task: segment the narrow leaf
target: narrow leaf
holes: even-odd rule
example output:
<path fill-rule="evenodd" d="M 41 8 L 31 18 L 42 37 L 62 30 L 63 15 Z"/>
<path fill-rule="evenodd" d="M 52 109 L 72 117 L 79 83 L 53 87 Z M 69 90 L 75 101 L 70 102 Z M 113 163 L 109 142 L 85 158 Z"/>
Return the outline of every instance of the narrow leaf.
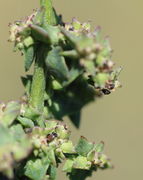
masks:
<path fill-rule="evenodd" d="M 25 63 L 25 71 L 28 71 L 30 68 L 33 62 L 34 58 L 34 46 L 29 46 L 29 47 L 24 49 Z"/>
<path fill-rule="evenodd" d="M 17 119 L 24 127 L 33 128 L 34 126 L 34 124 L 32 120 L 24 117 L 19 116 Z"/>

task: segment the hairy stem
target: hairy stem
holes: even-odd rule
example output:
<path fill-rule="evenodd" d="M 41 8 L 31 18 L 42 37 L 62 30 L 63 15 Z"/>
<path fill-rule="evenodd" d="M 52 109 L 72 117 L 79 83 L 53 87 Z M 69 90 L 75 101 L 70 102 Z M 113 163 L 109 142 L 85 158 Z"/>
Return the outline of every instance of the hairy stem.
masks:
<path fill-rule="evenodd" d="M 45 57 L 48 50 L 44 47 L 46 46 L 39 46 L 38 51 L 37 53 L 36 51 L 37 56 L 36 58 L 34 71 L 33 78 L 32 86 L 31 91 L 30 101 L 30 105 L 35 108 L 40 112 L 42 112 L 44 107 L 44 95 L 46 83 L 46 80 L 44 67 Z M 44 22 L 44 24 L 42 25 L 46 26 L 46 24 L 55 25 L 56 23 L 56 17 L 55 13 L 53 9 L 51 0 L 41 0 L 40 3 L 41 7 L 45 9 Z"/>
<path fill-rule="evenodd" d="M 39 53 L 36 58 L 34 70 L 32 86 L 31 91 L 30 101 L 30 105 L 35 108 L 40 112 L 44 111 L 43 110 L 44 104 L 44 98 L 45 84 L 45 80 L 44 63 L 44 58 L 43 56 L 40 57 L 41 54 L 42 56 L 42 50 L 41 48 L 38 52 Z"/>

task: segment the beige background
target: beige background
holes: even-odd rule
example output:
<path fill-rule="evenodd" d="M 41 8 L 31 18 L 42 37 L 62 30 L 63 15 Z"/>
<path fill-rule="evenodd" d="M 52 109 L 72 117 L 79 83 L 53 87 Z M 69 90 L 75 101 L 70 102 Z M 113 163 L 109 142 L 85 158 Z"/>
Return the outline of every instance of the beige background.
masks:
<path fill-rule="evenodd" d="M 118 66 L 122 65 L 124 69 L 122 72 L 120 79 L 124 87 L 109 96 L 107 96 L 93 104 L 91 104 L 84 109 L 82 116 L 82 124 L 79 132 L 71 128 L 76 132 L 73 136 L 74 141 L 78 136 L 82 135 L 86 136 L 89 140 L 96 141 L 104 140 L 106 144 L 105 151 L 111 158 L 115 166 L 115 170 L 100 171 L 94 174 L 91 180 L 139 180 L 143 179 L 143 154 L 143 113 L 142 109 L 143 103 L 143 79 L 142 81 L 143 73 L 143 1 L 141 0 L 54 0 L 54 4 L 59 13 L 64 14 L 64 21 L 70 21 L 72 17 L 76 17 L 81 21 L 91 20 L 93 25 L 100 25 L 103 30 L 103 34 L 110 35 L 111 39 L 111 44 L 114 50 L 113 58 L 117 65 Z M 23 60 L 19 53 L 12 53 L 12 45 L 7 42 L 9 29 L 7 25 L 9 23 L 31 13 L 34 8 L 38 7 L 38 0 L 11 0 L 7 1 L 1 0 L 0 7 L 0 78 L 0 99 L 5 101 L 19 98 L 23 92 L 23 88 L 21 84 L 19 76 L 24 75 L 23 64 Z M 57 180 L 64 180 L 66 179 L 62 173 Z"/>

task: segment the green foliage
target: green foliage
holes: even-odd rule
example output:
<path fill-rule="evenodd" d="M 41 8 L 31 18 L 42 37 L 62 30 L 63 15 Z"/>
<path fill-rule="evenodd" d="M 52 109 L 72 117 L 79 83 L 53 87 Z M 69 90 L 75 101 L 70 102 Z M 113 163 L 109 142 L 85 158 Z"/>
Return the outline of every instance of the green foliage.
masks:
<path fill-rule="evenodd" d="M 27 157 L 32 149 L 32 145 L 24 131 L 21 125 L 13 125 L 11 128 L 5 127 L 1 124 L 0 127 L 0 138 L 1 136 L 0 145 L 0 171 L 2 172 L 10 178 L 11 178 L 14 176 L 13 172 L 13 168 L 16 167 L 16 163 L 17 163 L 21 160 Z"/>
<path fill-rule="evenodd" d="M 25 175 L 31 179 L 36 180 L 41 180 L 45 179 L 46 173 L 48 169 L 49 165 L 49 161 L 48 160 L 46 161 L 39 159 L 37 159 L 33 161 L 31 160 L 28 161 L 25 167 Z"/>
<path fill-rule="evenodd" d="M 66 79 L 64 80 L 68 79 L 68 68 L 65 62 L 64 56 L 63 58 L 60 54 L 61 49 L 60 47 L 56 47 L 54 48 L 49 52 L 45 62 L 47 66 L 47 67 L 51 73 L 57 77 L 62 80 L 63 78 L 63 80 Z"/>
<path fill-rule="evenodd" d="M 79 152 L 77 153 L 83 156 L 87 156 L 88 153 L 93 149 L 94 145 L 93 144 L 88 142 L 84 137 L 81 137 L 76 147 L 76 151 Z"/>
<path fill-rule="evenodd" d="M 74 18 L 71 23 L 66 23 L 62 22 L 61 16 L 58 16 L 52 6 L 51 0 L 40 0 L 41 7 L 32 14 L 22 21 L 18 21 L 11 25 L 10 34 L 10 41 L 14 42 L 15 50 L 20 50 L 24 56 L 24 67 L 26 72 L 30 70 L 32 63 L 34 64 L 34 71 L 33 75 L 27 75 L 21 78 L 25 89 L 24 95 L 19 102 L 14 101 L 0 104 L 0 172 L 10 178 L 16 179 L 41 180 L 55 180 L 57 168 L 60 163 L 64 161 L 63 171 L 66 173 L 70 180 L 76 180 L 74 179 L 84 180 L 99 168 L 103 169 L 112 167 L 107 156 L 103 154 L 104 145 L 103 141 L 97 144 L 88 141 L 85 137 L 81 136 L 76 146 L 70 139 L 71 133 L 66 125 L 62 121 L 64 116 L 68 116 L 77 128 L 79 127 L 81 111 L 84 106 L 105 94 L 109 94 L 119 86 L 118 77 L 121 69 L 114 70 L 113 67 L 114 64 L 111 59 L 112 51 L 107 38 L 102 39 L 98 28 L 91 32 L 90 22 L 81 23 Z"/>
<path fill-rule="evenodd" d="M 20 103 L 16 102 L 17 101 L 13 101 L 11 102 L 10 102 L 6 105 L 2 103 L 1 103 L 0 107 L 1 106 L 0 121 L 4 126 L 8 126 L 11 125 L 16 118 L 19 114 L 20 110 Z"/>
<path fill-rule="evenodd" d="M 30 68 L 34 59 L 34 47 L 33 46 L 29 46 L 29 47 L 24 49 L 25 61 L 25 71 L 28 71 Z"/>

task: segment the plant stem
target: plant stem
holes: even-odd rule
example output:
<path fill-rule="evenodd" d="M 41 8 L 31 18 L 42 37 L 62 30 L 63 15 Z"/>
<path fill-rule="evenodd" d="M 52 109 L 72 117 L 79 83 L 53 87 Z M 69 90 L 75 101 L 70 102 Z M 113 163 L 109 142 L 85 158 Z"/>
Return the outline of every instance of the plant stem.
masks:
<path fill-rule="evenodd" d="M 36 51 L 37 56 L 36 57 L 34 71 L 32 85 L 31 90 L 30 101 L 29 101 L 31 106 L 34 108 L 35 108 L 41 113 L 43 112 L 44 104 L 44 96 L 46 84 L 46 80 L 44 66 L 45 58 L 47 51 L 48 53 L 47 47 L 46 49 L 44 44 L 43 46 L 39 46 L 38 51 L 37 53 Z M 55 13 L 53 9 L 51 0 L 40 0 L 40 3 L 41 7 L 45 8 L 45 13 L 43 19 L 44 17 L 44 26 L 46 26 L 46 24 L 55 25 L 56 23 L 56 17 Z"/>
<path fill-rule="evenodd" d="M 41 57 L 39 56 L 43 53 L 39 52 L 43 50 L 41 48 L 39 51 L 38 49 L 38 54 L 35 61 L 34 71 L 32 84 L 31 91 L 30 101 L 30 105 L 35 108 L 40 112 L 44 111 L 43 110 L 44 104 L 44 99 L 45 83 L 45 79 L 44 64 L 44 60 L 42 55 Z"/>

